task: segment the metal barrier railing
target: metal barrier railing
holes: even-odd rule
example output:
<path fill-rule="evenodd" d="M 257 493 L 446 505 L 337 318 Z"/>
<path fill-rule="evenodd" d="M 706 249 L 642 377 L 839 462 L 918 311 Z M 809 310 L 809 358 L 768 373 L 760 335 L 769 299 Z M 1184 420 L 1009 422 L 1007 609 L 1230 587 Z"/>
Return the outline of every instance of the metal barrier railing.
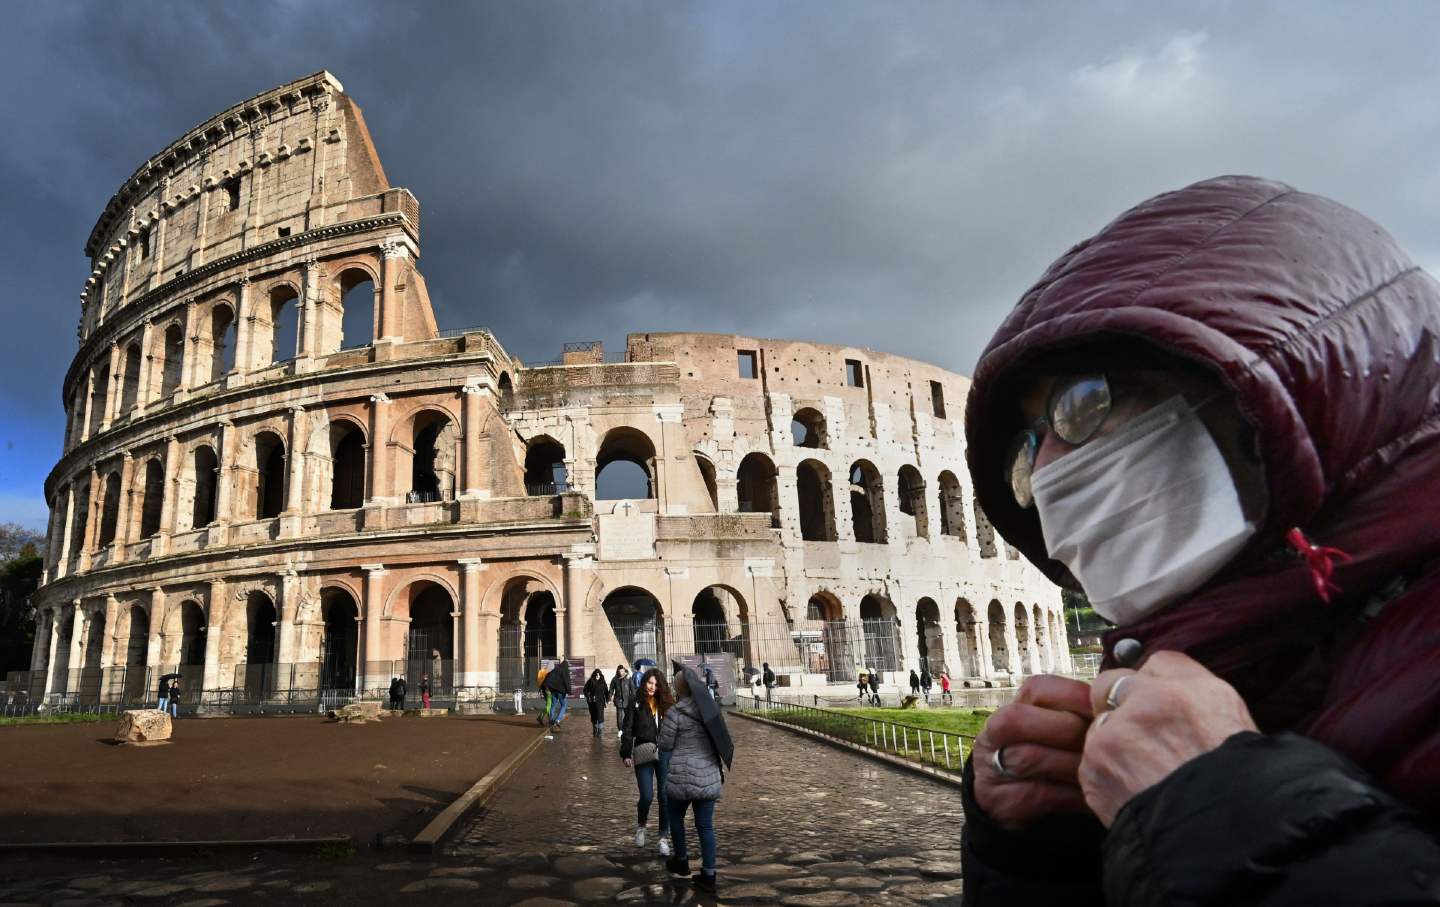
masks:
<path fill-rule="evenodd" d="M 754 711 L 771 720 L 800 727 L 822 735 L 952 772 L 960 772 L 963 766 L 967 744 L 973 746 L 974 736 L 849 714 L 836 710 L 816 708 L 778 700 L 772 701 L 743 696 L 738 703 L 742 711 Z"/>

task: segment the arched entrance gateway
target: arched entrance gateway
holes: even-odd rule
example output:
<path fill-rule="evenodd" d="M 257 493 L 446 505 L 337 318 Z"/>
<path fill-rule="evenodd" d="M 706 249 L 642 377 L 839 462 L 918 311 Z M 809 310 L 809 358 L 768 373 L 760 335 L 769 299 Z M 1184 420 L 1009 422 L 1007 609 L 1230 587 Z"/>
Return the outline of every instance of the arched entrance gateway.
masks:
<path fill-rule="evenodd" d="M 662 612 L 658 600 L 648 592 L 636 587 L 624 587 L 611 593 L 604 599 L 603 608 L 625 663 L 630 666 L 640 659 L 649 659 L 663 666 L 665 653 L 664 627 L 661 622 Z"/>
<path fill-rule="evenodd" d="M 556 603 L 554 595 L 543 583 L 533 577 L 518 577 L 508 582 L 502 595 L 498 648 L 498 683 L 501 690 L 521 689 L 528 691 L 534 688 L 536 675 L 543 660 L 558 658 Z"/>
<path fill-rule="evenodd" d="M 321 676 L 322 694 L 344 695 L 355 691 L 357 668 L 358 634 L 358 608 L 352 595 L 346 589 L 328 588 L 321 591 L 321 613 L 323 624 L 323 635 L 320 646 L 322 663 Z"/>
<path fill-rule="evenodd" d="M 899 623 L 893 605 L 887 598 L 870 593 L 862 599 L 860 613 L 863 629 L 865 665 L 869 670 L 884 671 L 900 671 Z"/>
<path fill-rule="evenodd" d="M 815 636 L 808 636 L 805 656 L 807 668 L 811 673 L 824 673 L 829 681 L 856 680 L 854 647 L 851 643 L 850 628 L 845 620 L 841 602 L 829 592 L 818 592 L 808 599 L 806 617 L 812 631 L 818 631 L 818 642 Z"/>
<path fill-rule="evenodd" d="M 454 626 L 454 605 L 449 591 L 436 582 L 420 580 L 414 583 L 405 591 L 408 596 L 410 623 L 406 638 L 405 655 L 405 676 L 410 691 L 418 698 L 420 682 L 428 674 L 432 685 L 432 696 L 447 695 L 452 691 Z"/>
<path fill-rule="evenodd" d="M 264 592 L 252 591 L 246 598 L 246 639 L 244 664 L 237 665 L 234 689 L 248 701 L 260 701 L 273 686 L 274 661 L 276 652 L 277 614 L 274 604 Z"/>
<path fill-rule="evenodd" d="M 921 662 L 935 678 L 945 666 L 943 632 L 940 624 L 938 604 L 928 597 L 920 599 L 916 608 L 917 640 L 918 652 Z"/>

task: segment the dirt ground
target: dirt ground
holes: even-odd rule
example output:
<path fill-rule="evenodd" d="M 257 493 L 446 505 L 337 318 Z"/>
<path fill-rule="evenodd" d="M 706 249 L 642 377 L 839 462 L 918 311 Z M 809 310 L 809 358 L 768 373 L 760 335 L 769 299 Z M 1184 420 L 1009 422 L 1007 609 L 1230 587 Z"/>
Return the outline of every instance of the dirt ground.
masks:
<path fill-rule="evenodd" d="M 0 728 L 0 842 L 215 840 L 351 835 L 362 847 L 381 833 L 414 834 L 459 794 L 540 731 L 530 719 L 500 716 L 429 718 L 408 717 L 358 725 L 331 724 L 320 716 L 181 720 L 170 744 L 144 747 L 112 745 L 108 723 Z"/>

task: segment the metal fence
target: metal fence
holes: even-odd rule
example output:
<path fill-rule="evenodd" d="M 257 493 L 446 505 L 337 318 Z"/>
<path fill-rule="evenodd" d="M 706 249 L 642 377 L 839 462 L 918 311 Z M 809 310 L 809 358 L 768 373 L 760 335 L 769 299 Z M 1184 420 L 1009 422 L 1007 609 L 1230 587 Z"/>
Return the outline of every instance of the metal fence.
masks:
<path fill-rule="evenodd" d="M 838 710 L 816 708 L 783 701 L 769 701 L 751 697 L 743 697 L 738 701 L 742 711 L 754 712 L 774 721 L 803 728 L 830 738 L 856 744 L 925 765 L 957 773 L 961 772 L 968 745 L 973 747 L 974 737 L 957 733 L 861 716 Z"/>

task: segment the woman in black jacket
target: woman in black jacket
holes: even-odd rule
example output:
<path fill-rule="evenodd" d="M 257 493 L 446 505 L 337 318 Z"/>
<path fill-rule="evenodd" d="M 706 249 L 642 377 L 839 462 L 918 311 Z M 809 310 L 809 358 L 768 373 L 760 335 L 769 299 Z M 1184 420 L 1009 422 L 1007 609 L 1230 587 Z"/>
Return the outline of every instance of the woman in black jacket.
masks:
<path fill-rule="evenodd" d="M 586 684 L 583 693 L 589 709 L 595 738 L 600 737 L 603 731 L 604 719 L 604 708 L 608 699 L 609 689 L 601 671 L 597 668 L 593 672 Z"/>
<path fill-rule="evenodd" d="M 634 770 L 638 789 L 636 847 L 643 847 L 646 840 L 646 827 L 651 804 L 658 790 L 659 802 L 659 851 L 662 856 L 671 856 L 670 828 L 665 788 L 666 778 L 658 747 L 659 728 L 665 714 L 675 701 L 667 683 L 658 668 L 650 668 L 643 676 L 639 690 L 629 706 L 622 724 L 620 755 L 626 765 Z"/>
<path fill-rule="evenodd" d="M 616 711 L 617 736 L 622 735 L 625 716 L 629 706 L 635 697 L 636 687 L 629 671 L 625 665 L 621 664 L 617 666 L 616 672 L 609 686 L 610 700 L 614 704 Z"/>

